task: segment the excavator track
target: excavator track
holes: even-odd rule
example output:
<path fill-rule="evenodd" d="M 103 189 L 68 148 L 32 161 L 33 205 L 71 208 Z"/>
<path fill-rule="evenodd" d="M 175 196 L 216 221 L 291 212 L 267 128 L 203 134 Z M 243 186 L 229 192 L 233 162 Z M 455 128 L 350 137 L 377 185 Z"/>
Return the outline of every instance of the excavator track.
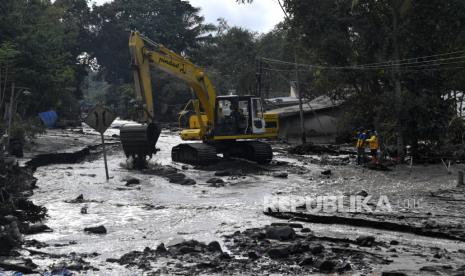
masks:
<path fill-rule="evenodd" d="M 203 143 L 187 143 L 181 144 L 173 147 L 171 155 L 172 157 L 172 161 L 194 165 L 207 165 L 215 163 L 218 159 L 217 154 L 216 147 Z"/>
<path fill-rule="evenodd" d="M 268 164 L 271 162 L 273 155 L 272 149 L 270 145 L 266 143 L 258 141 L 246 141 L 244 142 L 239 142 L 245 150 L 245 154 L 244 158 L 248 160 L 256 162 L 260 164 Z"/>
<path fill-rule="evenodd" d="M 270 145 L 266 143 L 258 141 L 239 141 L 229 142 L 229 141 L 217 145 L 218 151 L 229 157 L 233 157 L 246 159 L 260 164 L 268 164 L 271 162 L 273 155 L 272 149 Z"/>

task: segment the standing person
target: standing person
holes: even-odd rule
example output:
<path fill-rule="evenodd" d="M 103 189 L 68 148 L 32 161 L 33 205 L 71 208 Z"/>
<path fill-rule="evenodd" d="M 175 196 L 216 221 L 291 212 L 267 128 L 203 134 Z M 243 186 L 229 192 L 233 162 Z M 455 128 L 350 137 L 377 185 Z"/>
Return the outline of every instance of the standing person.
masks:
<path fill-rule="evenodd" d="M 357 155 L 357 165 L 362 165 L 365 161 L 365 141 L 367 138 L 367 136 L 365 131 L 363 128 L 359 128 L 359 130 L 357 133 L 356 139 L 357 139 L 356 145 Z"/>
<path fill-rule="evenodd" d="M 372 162 L 373 164 L 377 164 L 378 162 L 378 153 L 379 145 L 377 133 L 376 131 L 371 131 L 370 134 L 370 138 L 366 140 L 369 146 L 372 158 Z"/>

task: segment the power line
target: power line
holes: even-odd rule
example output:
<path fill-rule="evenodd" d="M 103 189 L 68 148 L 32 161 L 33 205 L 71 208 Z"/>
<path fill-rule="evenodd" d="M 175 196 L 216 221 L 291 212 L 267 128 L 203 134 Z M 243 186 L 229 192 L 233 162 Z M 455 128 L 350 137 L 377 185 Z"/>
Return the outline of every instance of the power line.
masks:
<path fill-rule="evenodd" d="M 386 64 L 390 66 L 388 67 L 395 66 L 401 66 L 408 65 L 421 64 L 432 63 L 440 61 L 448 61 L 460 59 L 464 59 L 465 57 L 465 55 L 462 56 L 454 57 L 439 59 L 422 61 L 410 62 L 402 63 L 398 63 Z M 384 66 L 371 66 L 363 65 L 365 66 L 360 65 L 360 67 L 371 68 L 377 68 L 386 67 Z"/>
<path fill-rule="evenodd" d="M 406 61 L 408 62 L 409 61 L 415 60 L 428 58 L 435 57 L 446 56 L 456 54 L 461 54 L 465 53 L 465 50 L 461 51 L 459 51 L 447 53 L 425 56 L 414 58 L 405 59 L 388 61 L 376 63 L 363 64 L 359 66 L 365 66 L 378 65 L 394 63 L 394 62 L 399 63 Z"/>
<path fill-rule="evenodd" d="M 461 63 L 465 62 L 465 60 L 460 59 L 465 59 L 465 55 L 438 59 L 433 59 L 422 61 L 409 62 L 397 63 L 384 63 L 387 65 L 381 65 L 377 66 L 371 65 L 337 66 L 327 66 L 308 64 L 304 64 L 284 61 L 275 59 L 261 57 L 262 60 L 268 63 L 272 63 L 293 66 L 301 67 L 305 67 L 310 69 L 333 70 L 372 70 L 389 69 L 401 66 L 405 68 L 419 68 L 427 66 L 438 66 Z M 412 60 L 416 60 L 434 57 L 445 56 L 460 53 L 465 53 L 465 51 L 459 51 L 455 52 L 436 55 L 419 57 L 411 59 L 405 59 L 404 61 Z M 447 61 L 456 61 L 454 62 L 445 62 Z"/>
<path fill-rule="evenodd" d="M 411 72 L 432 71 L 443 71 L 448 70 L 463 69 L 465 68 L 464 66 L 444 67 L 438 67 L 441 66 L 453 64 L 458 64 L 465 63 L 465 59 L 464 61 L 456 62 L 451 62 L 447 63 L 437 64 L 428 68 L 424 68 L 424 66 L 407 66 L 403 68 L 398 69 L 403 72 Z M 266 71 L 279 72 L 284 72 L 291 73 L 295 72 L 295 69 L 281 69 L 270 67 L 263 67 L 262 69 Z M 369 68 L 365 69 L 357 69 L 360 71 L 371 71 L 383 69 L 391 69 L 389 68 L 378 68 L 374 69 L 372 68 Z M 307 70 L 300 69 L 299 72 L 312 72 L 311 68 Z"/>

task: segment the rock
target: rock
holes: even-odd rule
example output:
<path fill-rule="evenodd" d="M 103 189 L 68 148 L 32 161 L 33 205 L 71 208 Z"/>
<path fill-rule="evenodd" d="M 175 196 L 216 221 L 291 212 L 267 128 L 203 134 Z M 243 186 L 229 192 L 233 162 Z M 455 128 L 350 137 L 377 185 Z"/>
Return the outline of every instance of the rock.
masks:
<path fill-rule="evenodd" d="M 136 178 L 131 178 L 127 180 L 125 185 L 128 186 L 130 186 L 140 184 L 140 180 Z"/>
<path fill-rule="evenodd" d="M 299 263 L 300 266 L 306 266 L 313 265 L 314 261 L 313 257 L 307 257 L 305 258 L 301 261 Z"/>
<path fill-rule="evenodd" d="M 216 188 L 223 187 L 226 185 L 224 183 L 212 183 L 214 184 L 210 184 L 207 186 Z"/>
<path fill-rule="evenodd" d="M 0 233 L 0 245 L 1 243 L 0 250 L 0 256 L 8 256 L 13 249 L 19 246 L 19 241 L 15 239 L 10 235 L 8 235 Z M 1 268 L 1 263 L 0 266 Z"/>
<path fill-rule="evenodd" d="M 260 231 L 261 232 L 256 232 L 250 235 L 251 238 L 255 240 L 263 240 L 266 236 L 266 234 L 264 232 Z"/>
<path fill-rule="evenodd" d="M 249 259 L 255 260 L 260 258 L 260 256 L 256 253 L 258 252 L 253 251 L 249 251 L 248 254 L 247 253 Z"/>
<path fill-rule="evenodd" d="M 2 268 L 8 270 L 15 271 L 23 273 L 28 274 L 34 273 L 34 269 L 36 269 L 37 265 L 33 263 L 31 259 L 26 259 L 24 260 L 4 260 L 0 261 L 0 268 Z"/>
<path fill-rule="evenodd" d="M 35 223 L 37 224 L 32 224 L 27 227 L 27 230 L 25 234 L 31 235 L 34 234 L 46 232 L 52 232 L 52 229 L 50 228 L 46 225 L 42 223 Z"/>
<path fill-rule="evenodd" d="M 383 271 L 381 275 L 384 276 L 407 276 L 407 274 L 403 272 L 399 271 L 385 271 L 384 273 Z"/>
<path fill-rule="evenodd" d="M 87 232 L 97 234 L 105 234 L 107 233 L 107 229 L 102 225 L 100 226 L 84 228 L 84 231 Z"/>
<path fill-rule="evenodd" d="M 184 170 L 188 170 L 189 168 L 189 166 L 185 165 L 184 164 L 181 168 Z"/>
<path fill-rule="evenodd" d="M 208 244 L 208 248 L 210 251 L 217 252 L 223 252 L 221 246 L 218 241 L 213 241 Z"/>
<path fill-rule="evenodd" d="M 303 225 L 299 223 L 271 223 L 271 226 L 288 226 L 292 228 L 303 228 Z"/>
<path fill-rule="evenodd" d="M 370 236 L 362 235 L 363 236 L 359 236 L 356 240 L 356 243 L 361 246 L 364 246 L 369 247 L 373 246 L 374 242 L 375 242 L 375 238 L 374 236 Z"/>
<path fill-rule="evenodd" d="M 195 247 L 187 246 L 182 246 L 179 248 L 179 252 L 182 254 L 186 254 L 194 252 L 196 252 Z"/>
<path fill-rule="evenodd" d="M 196 184 L 196 181 L 192 179 L 188 178 L 185 179 L 178 184 L 186 186 L 191 186 Z"/>
<path fill-rule="evenodd" d="M 230 176 L 232 174 L 231 171 L 225 170 L 221 171 L 216 171 L 214 175 L 217 176 L 221 177 Z"/>
<path fill-rule="evenodd" d="M 224 180 L 223 180 L 220 178 L 212 178 L 208 180 L 207 179 L 207 183 L 212 184 L 224 184 Z"/>
<path fill-rule="evenodd" d="M 442 274 L 439 272 L 446 270 L 452 270 L 453 268 L 452 266 L 448 265 L 427 265 L 429 266 L 424 266 L 419 269 L 421 271 L 433 272 L 437 272 L 438 274 Z"/>
<path fill-rule="evenodd" d="M 160 243 L 157 247 L 155 251 L 158 253 L 163 253 L 167 252 L 167 248 L 166 250 L 164 243 Z"/>
<path fill-rule="evenodd" d="M 439 225 L 437 221 L 430 219 L 426 220 L 428 221 L 423 222 L 423 227 L 426 229 L 431 229 L 438 228 Z"/>
<path fill-rule="evenodd" d="M 330 176 L 332 173 L 332 171 L 330 170 L 325 170 L 321 172 L 321 175 Z"/>
<path fill-rule="evenodd" d="M 438 252 L 434 254 L 433 257 L 437 259 L 440 259 L 444 256 L 440 253 Z"/>
<path fill-rule="evenodd" d="M 319 244 L 312 246 L 310 246 L 310 252 L 313 254 L 319 254 L 323 253 L 324 249 L 325 249 L 323 245 Z"/>
<path fill-rule="evenodd" d="M 270 239 L 281 240 L 291 240 L 295 239 L 296 235 L 294 229 L 288 226 L 271 226 L 266 228 L 266 238 Z"/>
<path fill-rule="evenodd" d="M 291 250 L 290 246 L 277 246 L 268 250 L 268 252 L 267 252 L 270 258 L 275 259 L 280 259 L 289 257 Z"/>
<path fill-rule="evenodd" d="M 273 177 L 278 178 L 286 178 L 288 177 L 288 173 L 286 172 L 276 172 L 272 174 Z"/>
<path fill-rule="evenodd" d="M 395 240 L 391 240 L 390 243 L 390 245 L 399 245 L 399 241 Z"/>
<path fill-rule="evenodd" d="M 346 263 L 337 268 L 337 270 L 339 273 L 348 272 L 346 271 L 351 271 L 352 269 L 352 265 L 350 263 Z"/>
<path fill-rule="evenodd" d="M 303 233 L 310 233 L 313 231 L 309 228 L 302 228 L 301 231 Z"/>
<path fill-rule="evenodd" d="M 356 193 L 357 196 L 366 197 L 368 196 L 368 192 L 364 191 L 366 190 L 361 190 L 360 192 Z"/>
<path fill-rule="evenodd" d="M 84 202 L 84 198 L 83 194 L 80 194 L 79 196 L 74 199 L 69 201 L 71 203 L 82 203 Z"/>
<path fill-rule="evenodd" d="M 328 273 L 333 271 L 336 266 L 337 265 L 335 261 L 331 260 L 325 260 L 320 264 L 319 268 L 321 272 L 323 272 Z"/>
<path fill-rule="evenodd" d="M 179 183 L 183 182 L 186 177 L 186 175 L 182 173 L 175 173 L 167 175 L 167 177 L 170 183 L 181 184 Z"/>

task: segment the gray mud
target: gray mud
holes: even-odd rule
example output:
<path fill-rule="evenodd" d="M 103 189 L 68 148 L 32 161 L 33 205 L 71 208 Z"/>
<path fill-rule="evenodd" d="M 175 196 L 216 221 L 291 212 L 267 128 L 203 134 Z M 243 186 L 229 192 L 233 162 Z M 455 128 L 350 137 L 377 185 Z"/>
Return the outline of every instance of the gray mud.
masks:
<path fill-rule="evenodd" d="M 356 167 L 350 154 L 330 156 L 289 154 L 286 145 L 274 144 L 276 151 L 273 164 L 262 166 L 242 160 L 222 160 L 214 166 L 196 167 L 170 162 L 170 148 L 181 142 L 175 133 L 163 131 L 157 145 L 161 150 L 152 160 L 149 169 L 139 172 L 128 170 L 122 150 L 116 145 L 110 147 L 108 154 L 111 180 L 106 182 L 99 148 L 92 149 L 90 155 L 81 157 L 75 164 L 54 164 L 38 167 L 35 173 L 38 187 L 32 197 L 33 203 L 47 207 L 49 218 L 44 222 L 54 231 L 27 236 L 27 248 L 21 253 L 31 257 L 39 272 L 62 268 L 85 273 L 106 275 L 151 274 L 192 274 L 211 273 L 264 275 L 271 273 L 294 274 L 325 273 L 380 273 L 388 271 L 401 271 L 409 275 L 452 275 L 462 271 L 465 248 L 461 226 L 465 216 L 460 204 L 464 196 L 463 189 L 455 189 L 455 177 L 440 166 L 396 167 L 390 172 L 374 171 Z M 328 221 L 303 220 L 291 239 L 278 239 L 267 237 L 267 230 L 272 223 L 285 223 L 299 218 L 293 217 L 265 216 L 264 197 L 276 195 L 282 196 L 353 195 L 363 191 L 375 197 L 386 194 L 392 203 L 394 212 L 388 214 L 370 213 L 331 214 Z M 382 227 L 384 221 L 449 234 L 460 238 L 421 235 L 412 231 Z M 421 199 L 421 208 L 410 208 L 401 202 L 410 198 Z M 84 231 L 84 228 L 104 226 L 107 233 L 98 234 Z M 351 223 L 350 219 L 375 222 L 379 227 L 368 224 Z M 211 250 L 209 244 L 216 240 L 221 250 Z M 82 134 L 69 132 L 69 139 L 79 138 Z M 167 251 L 156 250 L 162 242 Z M 457 164 L 452 170 L 462 169 Z"/>

